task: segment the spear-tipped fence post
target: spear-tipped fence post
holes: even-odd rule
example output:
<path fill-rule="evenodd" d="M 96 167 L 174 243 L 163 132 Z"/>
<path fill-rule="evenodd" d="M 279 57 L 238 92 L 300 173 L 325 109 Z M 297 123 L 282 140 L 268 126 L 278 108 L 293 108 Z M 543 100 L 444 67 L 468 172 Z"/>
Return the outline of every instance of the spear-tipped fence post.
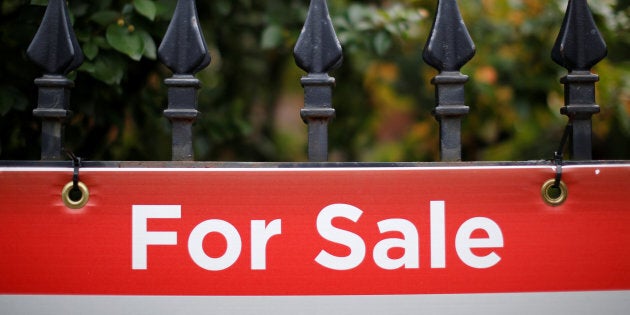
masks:
<path fill-rule="evenodd" d="M 201 82 L 193 76 L 209 65 L 211 60 L 205 40 L 199 22 L 195 0 L 179 0 L 176 7 L 173 17 L 158 51 L 159 60 L 173 72 L 173 76 L 164 81 L 168 88 L 168 107 L 163 114 L 172 122 L 172 161 L 194 161 L 192 126 L 199 114 L 197 107 L 198 103 L 197 94 Z"/>
<path fill-rule="evenodd" d="M 332 24 L 327 5 L 326 0 L 311 0 L 307 18 L 301 34 L 298 39 L 294 51 L 296 63 L 300 68 L 306 71 L 308 75 L 303 77 L 301 82 L 305 92 L 305 106 L 301 111 L 301 116 L 308 125 L 308 154 L 310 162 L 324 162 L 328 160 L 328 125 L 335 115 L 335 110 L 332 105 L 332 91 L 336 80 L 327 73 L 339 67 L 343 59 L 342 49 Z"/>
<path fill-rule="evenodd" d="M 63 146 L 64 124 L 71 113 L 69 109 L 70 95 L 70 89 L 74 86 L 74 82 L 65 77 L 68 73 L 78 68 L 82 64 L 84 57 L 73 30 L 70 20 L 66 0 L 49 0 L 47 8 L 41 24 L 33 40 L 27 50 L 28 57 L 36 64 L 44 70 L 44 75 L 34 81 L 38 88 L 38 106 L 33 112 L 34 116 L 42 118 L 41 160 L 62 160 L 65 156 L 63 152 Z"/>
<path fill-rule="evenodd" d="M 572 158 L 578 160 L 592 160 L 592 116 L 600 112 L 600 107 L 596 104 L 595 91 L 595 83 L 599 81 L 599 76 L 591 73 L 590 69 L 607 56 L 607 47 L 596 25 L 586 0 L 569 0 L 567 9 L 559 35 L 552 51 L 552 59 L 557 63 L 568 70 L 569 74 L 561 80 L 565 87 L 565 107 L 561 110 L 562 114 L 568 116 L 573 123 L 572 134 Z"/>
<path fill-rule="evenodd" d="M 435 85 L 436 101 L 436 107 L 434 114 L 440 125 L 440 152 L 442 161 L 461 161 L 461 130 L 462 118 L 469 113 L 469 107 L 465 105 L 465 96 L 464 85 L 468 80 L 468 76 L 461 74 L 460 69 L 475 56 L 475 46 L 469 34 L 459 10 L 456 0 L 439 0 L 437 12 L 430 35 L 423 53 L 423 60 L 440 72 L 431 82 Z"/>

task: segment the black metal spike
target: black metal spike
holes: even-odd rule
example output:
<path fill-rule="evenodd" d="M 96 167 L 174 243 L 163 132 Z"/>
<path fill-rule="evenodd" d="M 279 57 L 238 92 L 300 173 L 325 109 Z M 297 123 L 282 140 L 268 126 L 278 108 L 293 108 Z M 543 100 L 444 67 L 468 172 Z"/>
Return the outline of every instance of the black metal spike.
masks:
<path fill-rule="evenodd" d="M 586 0 L 570 0 L 567 9 L 561 29 L 556 42 L 552 51 L 552 59 L 557 63 L 570 71 L 588 71 L 607 56 L 607 47 L 603 38 L 596 25 Z"/>
<path fill-rule="evenodd" d="M 572 158 L 578 160 L 592 160 L 592 116 L 600 112 L 600 108 L 596 103 L 595 83 L 599 81 L 599 76 L 591 73 L 590 69 L 607 56 L 606 44 L 594 21 L 593 17 L 586 0 L 569 0 L 567 9 L 559 35 L 552 51 L 552 59 L 557 63 L 568 70 L 569 74 L 561 80 L 565 87 L 565 107 L 561 109 L 562 114 L 568 116 L 573 125 L 572 132 Z"/>
<path fill-rule="evenodd" d="M 466 27 L 457 4 L 456 0 L 439 0 L 438 7 L 436 15 L 430 35 L 425 47 L 423 55 L 425 62 L 440 71 L 458 71 L 469 61 L 474 57 L 476 49 L 473 41 Z"/>
<path fill-rule="evenodd" d="M 41 24 L 33 40 L 27 50 L 28 57 L 36 64 L 45 70 L 46 74 L 64 75 L 76 69 L 83 63 L 84 57 L 72 27 L 70 20 L 67 6 L 65 0 L 50 0 Z"/>
<path fill-rule="evenodd" d="M 308 125 L 308 154 L 310 162 L 324 162 L 328 160 L 328 125 L 335 115 L 335 110 L 332 106 L 332 89 L 335 85 L 335 78 L 329 77 L 328 72 L 338 68 L 343 60 L 343 55 L 341 45 L 336 35 L 325 0 L 311 0 L 308 15 L 303 29 L 294 49 L 294 55 L 297 65 L 309 74 L 300 79 L 305 92 L 305 106 L 301 111 L 301 117 Z"/>
<path fill-rule="evenodd" d="M 173 17 L 162 42 L 158 50 L 159 59 L 176 74 L 194 74 L 200 71 L 209 65 L 211 60 L 199 21 L 195 0 L 179 0 L 176 7 Z"/>
<path fill-rule="evenodd" d="M 326 0 L 311 0 L 308 15 L 302 31 L 295 46 L 294 53 L 296 64 L 302 69 L 309 73 L 326 73 L 336 69 L 341 65 L 343 58 L 342 47 L 336 35 L 329 13 Z"/>
<path fill-rule="evenodd" d="M 437 12 L 429 38 L 425 46 L 423 57 L 425 62 L 441 72 L 431 81 L 435 85 L 436 101 L 436 108 L 433 113 L 440 124 L 440 152 L 442 161 L 461 161 L 461 122 L 463 117 L 469 113 L 469 107 L 465 105 L 465 96 L 464 85 L 468 80 L 468 76 L 461 74 L 460 69 L 475 56 L 475 46 L 462 18 L 456 0 L 439 0 Z"/>
<path fill-rule="evenodd" d="M 173 78 L 165 79 L 165 83 L 168 87 L 168 107 L 163 113 L 172 123 L 172 160 L 177 161 L 194 161 L 193 139 L 192 126 L 199 114 L 197 110 L 198 102 L 197 90 L 201 87 L 200 81 L 193 76 L 211 63 L 211 58 L 199 22 L 195 0 L 179 0 L 169 27 L 158 52 L 160 60 L 174 72 Z"/>
<path fill-rule="evenodd" d="M 44 76 L 35 80 L 35 83 L 38 87 L 38 107 L 33 110 L 33 115 L 42 119 L 41 154 L 42 160 L 60 160 L 64 158 L 63 143 L 65 122 L 72 114 L 69 109 L 70 95 L 70 90 L 74 85 L 73 81 L 66 78 L 67 74 L 76 69 L 83 63 L 84 57 L 72 27 L 67 6 L 65 0 L 50 0 L 41 24 L 33 40 L 27 50 L 27 54 L 30 59 L 44 70 Z"/>

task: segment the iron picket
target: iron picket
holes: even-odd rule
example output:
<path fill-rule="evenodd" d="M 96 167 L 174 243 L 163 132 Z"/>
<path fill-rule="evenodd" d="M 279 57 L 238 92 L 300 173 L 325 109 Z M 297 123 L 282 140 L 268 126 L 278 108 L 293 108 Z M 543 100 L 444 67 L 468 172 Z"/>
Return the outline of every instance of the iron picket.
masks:
<path fill-rule="evenodd" d="M 164 116 L 170 120 L 172 125 L 172 160 L 177 161 L 194 161 L 192 126 L 199 114 L 197 109 L 198 103 L 197 92 L 201 86 L 199 80 L 193 76 L 209 65 L 211 59 L 199 21 L 195 0 L 179 0 L 167 32 L 158 50 L 158 55 L 163 64 L 173 71 L 173 76 L 164 81 L 168 88 L 168 108 L 164 112 Z"/>
<path fill-rule="evenodd" d="M 596 25 L 586 0 L 570 0 L 559 35 L 552 51 L 552 59 L 557 63 L 568 70 L 569 74 L 561 80 L 565 87 L 565 106 L 562 110 L 562 114 L 568 116 L 573 123 L 572 140 L 572 158 L 578 160 L 592 160 L 592 116 L 600 112 L 600 107 L 596 104 L 595 95 L 595 83 L 599 81 L 599 76 L 590 72 L 591 68 L 607 56 L 607 48 L 603 38 Z"/>
<path fill-rule="evenodd" d="M 76 69 L 83 63 L 84 57 L 71 24 L 67 5 L 65 0 L 50 0 L 41 24 L 33 40 L 27 50 L 27 55 L 33 62 L 44 70 L 44 75 L 34 81 L 38 89 L 38 107 L 33 111 L 33 115 L 42 119 L 41 160 L 60 160 L 64 158 L 63 149 L 63 138 L 66 120 L 73 114 L 69 109 L 70 99 L 70 89 L 74 87 L 74 82 L 66 77 L 68 73 Z"/>
<path fill-rule="evenodd" d="M 468 77 L 460 72 L 461 68 L 474 57 L 476 48 L 463 20 L 456 0 L 439 0 L 437 12 L 432 29 L 424 50 L 423 57 L 425 62 L 440 72 L 431 82 L 435 85 L 436 101 L 436 107 L 434 115 L 440 124 L 440 152 L 442 161 L 458 161 L 462 160 L 461 137 L 462 118 L 469 113 L 470 109 L 465 103 L 465 97 L 464 84 L 468 81 Z"/>
<path fill-rule="evenodd" d="M 335 115 L 335 110 L 332 105 L 332 89 L 335 84 L 335 78 L 329 77 L 327 73 L 339 67 L 343 59 L 342 49 L 332 24 L 327 5 L 326 0 L 311 0 L 308 15 L 303 29 L 294 49 L 294 54 L 297 65 L 309 74 L 300 80 L 305 91 L 305 106 L 301 111 L 302 118 L 308 125 L 308 154 L 310 162 L 324 162 L 328 160 L 328 125 Z"/>

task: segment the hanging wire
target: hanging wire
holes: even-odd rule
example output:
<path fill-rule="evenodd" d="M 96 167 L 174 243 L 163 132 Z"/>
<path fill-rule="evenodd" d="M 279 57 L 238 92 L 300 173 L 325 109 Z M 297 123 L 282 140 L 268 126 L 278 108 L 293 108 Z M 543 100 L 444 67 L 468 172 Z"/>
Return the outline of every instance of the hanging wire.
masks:
<path fill-rule="evenodd" d="M 81 158 L 76 156 L 73 152 L 66 150 L 66 153 L 68 157 L 72 160 L 73 164 L 74 171 L 73 172 L 73 181 L 72 179 L 73 185 L 73 189 L 78 189 L 79 181 L 79 172 L 82 165 L 82 160 Z"/>
<path fill-rule="evenodd" d="M 557 189 L 561 187 L 560 186 L 562 179 L 563 170 L 562 169 L 564 162 L 563 157 L 565 149 L 567 142 L 573 131 L 573 121 L 574 120 L 570 119 L 564 131 L 558 150 L 554 152 L 554 162 L 556 166 L 556 175 L 554 184 L 552 187 Z"/>

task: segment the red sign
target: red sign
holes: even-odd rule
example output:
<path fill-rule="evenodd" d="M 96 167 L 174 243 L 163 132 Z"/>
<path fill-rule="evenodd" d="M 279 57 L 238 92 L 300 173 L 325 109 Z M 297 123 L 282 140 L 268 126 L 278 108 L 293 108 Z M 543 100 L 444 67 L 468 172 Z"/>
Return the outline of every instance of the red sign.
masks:
<path fill-rule="evenodd" d="M 547 166 L 438 168 L 270 169 L 81 169 L 80 179 L 89 189 L 89 203 L 79 211 L 68 208 L 62 201 L 61 190 L 72 178 L 72 169 L 0 168 L 0 294 L 175 295 L 343 295 L 434 294 L 630 290 L 630 165 L 564 166 L 563 180 L 568 187 L 568 199 L 560 206 L 549 206 L 541 196 L 541 185 L 555 176 L 555 169 Z"/>

